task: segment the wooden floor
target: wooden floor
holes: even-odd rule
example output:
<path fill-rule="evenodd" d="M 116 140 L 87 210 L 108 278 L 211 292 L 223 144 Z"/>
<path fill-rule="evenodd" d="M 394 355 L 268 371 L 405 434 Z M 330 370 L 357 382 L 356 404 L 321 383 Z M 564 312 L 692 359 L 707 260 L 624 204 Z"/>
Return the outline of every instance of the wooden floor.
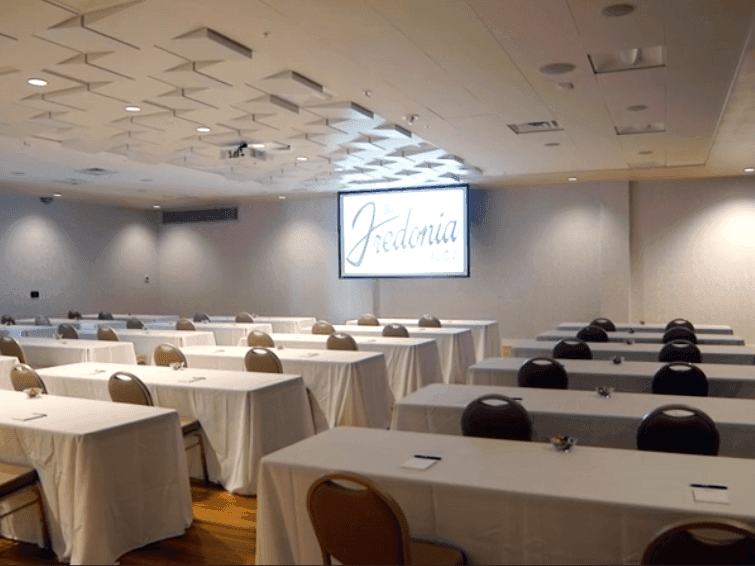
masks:
<path fill-rule="evenodd" d="M 151 544 L 123 555 L 118 562 L 123 565 L 157 564 L 162 565 L 197 564 L 237 564 L 250 565 L 255 563 L 257 497 L 230 494 L 221 487 L 192 480 L 192 491 L 194 522 L 184 535 Z M 0 564 L 60 564 L 51 551 L 46 551 L 32 544 L 0 539 Z"/>

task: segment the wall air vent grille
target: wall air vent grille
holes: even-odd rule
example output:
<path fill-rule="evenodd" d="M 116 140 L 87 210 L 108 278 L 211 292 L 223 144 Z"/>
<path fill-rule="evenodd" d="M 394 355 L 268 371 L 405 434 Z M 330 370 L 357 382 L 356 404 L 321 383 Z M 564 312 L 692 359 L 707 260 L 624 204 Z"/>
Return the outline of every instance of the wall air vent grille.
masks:
<path fill-rule="evenodd" d="M 225 207 L 223 208 L 202 209 L 188 210 L 162 210 L 162 224 L 190 223 L 197 222 L 216 222 L 223 221 L 238 220 L 238 207 Z"/>
<path fill-rule="evenodd" d="M 547 121 L 539 121 L 516 124 L 509 124 L 508 127 L 517 134 L 559 131 L 563 129 L 556 120 L 549 120 Z"/>

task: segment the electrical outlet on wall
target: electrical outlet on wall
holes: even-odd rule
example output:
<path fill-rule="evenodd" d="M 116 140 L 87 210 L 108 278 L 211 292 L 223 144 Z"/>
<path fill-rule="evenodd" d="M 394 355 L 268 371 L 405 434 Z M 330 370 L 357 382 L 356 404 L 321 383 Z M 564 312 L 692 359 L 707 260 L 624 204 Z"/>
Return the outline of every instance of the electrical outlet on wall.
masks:
<path fill-rule="evenodd" d="M 32 299 L 38 299 L 39 297 L 39 291 L 33 291 L 35 290 L 31 291 L 30 295 Z"/>
<path fill-rule="evenodd" d="M 148 275 L 145 275 L 144 283 L 145 281 L 145 283 L 149 283 L 150 276 L 147 274 Z"/>

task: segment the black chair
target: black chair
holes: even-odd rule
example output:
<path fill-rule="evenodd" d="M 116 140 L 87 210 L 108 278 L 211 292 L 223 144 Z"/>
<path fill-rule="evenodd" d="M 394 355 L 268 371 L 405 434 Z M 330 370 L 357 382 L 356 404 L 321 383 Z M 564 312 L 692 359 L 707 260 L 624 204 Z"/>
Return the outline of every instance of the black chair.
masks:
<path fill-rule="evenodd" d="M 698 396 L 708 396 L 709 386 L 707 378 L 704 372 L 698 367 L 686 362 L 670 362 L 661 367 L 655 374 L 652 380 L 652 392 L 656 394 Z"/>
<path fill-rule="evenodd" d="M 664 362 L 670 362 L 679 361 L 691 363 L 701 363 L 702 359 L 700 350 L 695 344 L 687 340 L 676 339 L 665 344 L 662 348 L 659 354 L 659 361 Z"/>
<path fill-rule="evenodd" d="M 676 340 L 686 340 L 694 344 L 697 344 L 697 339 L 694 332 L 683 326 L 677 326 L 666 330 L 662 338 L 662 343 L 667 343 Z"/>
<path fill-rule="evenodd" d="M 512 440 L 531 440 L 533 427 L 532 420 L 525 408 L 518 402 L 506 396 L 495 394 L 489 394 L 472 401 L 464 410 L 461 420 L 462 434 L 466 436 Z M 498 401 L 494 405 L 488 401 Z"/>
<path fill-rule="evenodd" d="M 719 450 L 719 435 L 715 424 L 709 416 L 698 409 L 682 404 L 672 404 L 659 407 L 643 417 L 637 432 L 637 447 L 640 450 L 716 456 Z M 684 411 L 691 414 L 683 416 L 669 414 L 670 411 Z"/>
<path fill-rule="evenodd" d="M 110 313 L 104 312 L 100 312 L 98 315 L 98 319 L 101 320 L 114 320 L 113 315 Z"/>
<path fill-rule="evenodd" d="M 693 324 L 687 320 L 682 318 L 674 319 L 667 323 L 665 330 L 668 330 L 676 326 L 682 326 L 688 328 L 690 331 L 695 332 Z"/>
<path fill-rule="evenodd" d="M 210 322 L 210 317 L 205 313 L 198 313 L 198 312 L 193 315 L 193 322 Z"/>
<path fill-rule="evenodd" d="M 73 320 L 80 320 L 83 318 L 80 312 L 78 311 L 69 311 L 67 314 L 67 318 Z"/>
<path fill-rule="evenodd" d="M 593 326 L 598 326 L 609 332 L 617 331 L 616 330 L 614 323 L 610 320 L 606 318 L 596 318 L 589 324 Z"/>
<path fill-rule="evenodd" d="M 78 339 L 79 337 L 78 332 L 75 327 L 67 323 L 63 323 L 58 326 L 57 332 L 62 338 L 67 339 Z"/>
<path fill-rule="evenodd" d="M 407 338 L 411 336 L 410 335 L 407 328 L 400 324 L 396 323 L 392 323 L 384 326 L 382 332 L 382 336 L 387 337 L 403 337 Z"/>
<path fill-rule="evenodd" d="M 642 558 L 642 565 L 672 565 L 755 564 L 755 529 L 748 525 L 733 520 L 722 518 L 713 519 L 703 518 L 695 520 L 685 520 L 668 525 L 660 531 L 647 547 Z M 715 531 L 720 531 L 717 537 Z"/>
<path fill-rule="evenodd" d="M 144 329 L 145 325 L 139 318 L 135 317 L 132 317 L 127 320 L 126 324 L 126 328 L 129 329 Z"/>
<path fill-rule="evenodd" d="M 552 389 L 568 389 L 568 376 L 566 370 L 562 365 L 552 358 L 540 357 L 529 359 L 523 363 L 518 372 L 518 386 L 523 387 L 545 388 Z"/>
<path fill-rule="evenodd" d="M 584 359 L 589 360 L 593 358 L 589 345 L 585 341 L 575 338 L 561 339 L 554 347 L 553 352 L 553 358 L 560 359 Z"/>
<path fill-rule="evenodd" d="M 577 334 L 577 338 L 586 342 L 608 342 L 609 338 L 606 330 L 600 326 L 588 325 L 580 330 Z"/>
<path fill-rule="evenodd" d="M 5 314 L 7 315 L 2 315 L 2 317 L 0 320 L 0 324 L 5 325 L 15 325 L 16 323 L 15 319 L 10 315 Z"/>
<path fill-rule="evenodd" d="M 52 324 L 48 316 L 41 316 L 36 316 L 34 321 L 34 325 L 41 326 L 52 326 Z"/>

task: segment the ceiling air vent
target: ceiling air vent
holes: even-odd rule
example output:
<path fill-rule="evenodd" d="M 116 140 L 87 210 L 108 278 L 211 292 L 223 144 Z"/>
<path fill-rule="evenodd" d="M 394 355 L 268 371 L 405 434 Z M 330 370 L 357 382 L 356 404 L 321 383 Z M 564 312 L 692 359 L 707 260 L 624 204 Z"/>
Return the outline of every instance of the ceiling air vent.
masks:
<path fill-rule="evenodd" d="M 79 170 L 74 171 L 78 173 L 94 176 L 101 176 L 115 174 L 119 172 L 96 167 L 92 167 L 90 168 Z"/>
<path fill-rule="evenodd" d="M 553 120 L 549 120 L 547 121 L 539 121 L 516 124 L 509 124 L 508 127 L 517 134 L 560 131 L 564 129 L 560 127 L 557 121 Z"/>
<path fill-rule="evenodd" d="M 225 207 L 219 208 L 206 209 L 162 211 L 162 224 L 186 223 L 199 222 L 212 222 L 238 220 L 238 207 Z"/>

